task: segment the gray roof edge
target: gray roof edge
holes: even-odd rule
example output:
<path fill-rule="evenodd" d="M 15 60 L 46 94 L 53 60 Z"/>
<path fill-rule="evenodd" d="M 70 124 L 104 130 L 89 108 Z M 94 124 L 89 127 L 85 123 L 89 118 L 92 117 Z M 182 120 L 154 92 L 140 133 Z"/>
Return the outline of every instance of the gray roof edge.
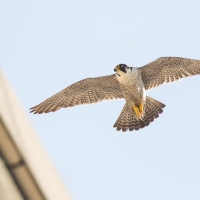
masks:
<path fill-rule="evenodd" d="M 33 129 L 16 96 L 6 80 L 2 72 L 0 70 L 0 114 L 7 129 L 11 137 L 19 151 L 28 168 L 35 180 L 44 196 L 49 200 L 70 200 L 71 198 L 68 193 L 63 183 L 58 175 L 55 170 L 52 164 Z"/>

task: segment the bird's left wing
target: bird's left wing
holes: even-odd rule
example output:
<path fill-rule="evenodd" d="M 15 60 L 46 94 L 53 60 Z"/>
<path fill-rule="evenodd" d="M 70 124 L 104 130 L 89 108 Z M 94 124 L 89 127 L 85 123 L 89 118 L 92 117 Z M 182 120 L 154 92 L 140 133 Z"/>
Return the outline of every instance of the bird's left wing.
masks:
<path fill-rule="evenodd" d="M 145 88 L 147 90 L 155 88 L 165 83 L 171 83 L 176 81 L 182 78 L 195 75 L 200 74 L 200 61 L 198 60 L 189 59 L 177 57 L 162 57 L 144 66 L 139 68 L 139 69 L 141 73 Z"/>
<path fill-rule="evenodd" d="M 47 99 L 41 103 L 29 109 L 35 114 L 38 113 L 44 113 L 53 112 L 63 107 L 65 107 L 64 108 L 82 104 L 88 104 L 100 102 L 100 101 L 105 100 L 123 98 L 123 96 L 119 86 L 119 84 L 116 78 L 116 74 L 112 74 L 114 75 L 105 76 L 94 78 L 88 78 L 75 83 L 66 88 L 53 96 Z"/>

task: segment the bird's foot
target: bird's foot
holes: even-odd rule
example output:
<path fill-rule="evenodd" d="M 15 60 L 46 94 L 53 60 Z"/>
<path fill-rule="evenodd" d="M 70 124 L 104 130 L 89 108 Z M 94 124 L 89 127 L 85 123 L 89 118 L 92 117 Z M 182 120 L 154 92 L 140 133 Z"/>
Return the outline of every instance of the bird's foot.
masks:
<path fill-rule="evenodd" d="M 143 111 L 144 107 L 143 109 L 143 103 L 141 102 L 139 106 L 139 107 L 134 105 L 133 108 L 133 109 L 135 112 L 136 116 L 140 119 L 142 119 Z"/>

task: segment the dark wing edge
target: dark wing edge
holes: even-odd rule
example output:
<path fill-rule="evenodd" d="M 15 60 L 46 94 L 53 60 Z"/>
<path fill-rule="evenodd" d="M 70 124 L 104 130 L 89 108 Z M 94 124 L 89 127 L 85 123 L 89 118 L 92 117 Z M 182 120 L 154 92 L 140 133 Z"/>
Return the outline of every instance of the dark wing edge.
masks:
<path fill-rule="evenodd" d="M 171 83 L 179 80 L 186 77 L 200 74 L 200 60 L 189 59 L 185 58 L 177 57 L 162 57 L 146 65 L 139 68 L 138 68 L 141 73 L 145 88 L 147 90 L 155 88 L 163 84 L 167 83 Z"/>
<path fill-rule="evenodd" d="M 31 108 L 30 107 L 30 112 L 41 114 L 42 113 L 54 112 L 61 108 L 71 107 L 74 106 L 84 104 L 90 104 L 100 102 L 103 100 L 110 100 L 123 98 L 123 96 L 119 86 L 119 84 L 116 78 L 116 74 L 105 76 L 93 78 L 88 78 L 77 82 L 73 84 L 61 91 L 49 98 L 37 105 Z"/>

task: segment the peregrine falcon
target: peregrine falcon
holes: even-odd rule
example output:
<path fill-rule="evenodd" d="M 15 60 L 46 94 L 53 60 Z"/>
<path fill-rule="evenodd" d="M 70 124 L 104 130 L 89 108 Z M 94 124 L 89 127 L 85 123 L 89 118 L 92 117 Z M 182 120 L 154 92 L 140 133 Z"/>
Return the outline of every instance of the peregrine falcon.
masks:
<path fill-rule="evenodd" d="M 165 83 L 171 83 L 186 77 L 200 74 L 200 60 L 196 60 L 177 57 L 162 57 L 148 64 L 138 68 L 136 67 L 130 67 L 125 64 L 119 64 L 114 68 L 115 74 L 111 75 L 94 78 L 88 78 L 75 83 L 30 109 L 34 114 L 39 113 L 39 114 L 43 113 L 54 112 L 61 108 L 71 107 L 76 105 L 96 103 L 103 100 L 118 99 L 124 98 L 126 102 L 118 118 L 113 127 L 116 127 L 117 130 L 128 131 L 138 130 L 148 125 L 163 112 L 164 104 L 146 95 L 146 91 L 157 87 Z"/>

